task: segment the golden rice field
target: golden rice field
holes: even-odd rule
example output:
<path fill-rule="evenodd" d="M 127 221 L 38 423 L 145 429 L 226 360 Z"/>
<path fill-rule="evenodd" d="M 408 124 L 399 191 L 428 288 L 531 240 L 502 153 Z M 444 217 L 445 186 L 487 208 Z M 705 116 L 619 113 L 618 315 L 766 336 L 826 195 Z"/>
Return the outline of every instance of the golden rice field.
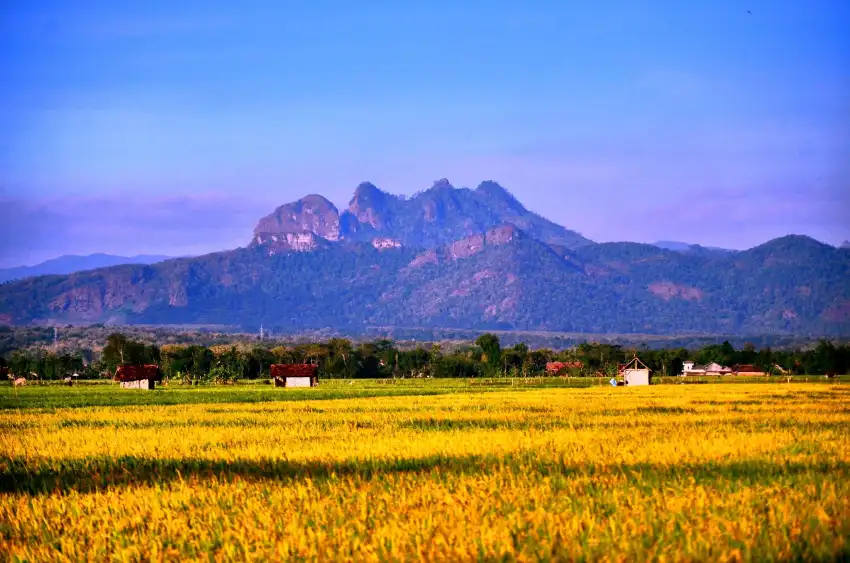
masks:
<path fill-rule="evenodd" d="M 393 561 L 545 560 L 830 561 L 850 558 L 850 384 L 778 383 L 569 389 L 556 388 L 324 399 L 319 389 L 305 391 L 300 400 L 277 402 L 210 402 L 198 404 L 26 408 L 45 390 L 25 390 L 20 408 L 0 409 L 0 555 L 12 561 L 309 560 Z M 110 389 L 116 395 L 147 392 Z"/>

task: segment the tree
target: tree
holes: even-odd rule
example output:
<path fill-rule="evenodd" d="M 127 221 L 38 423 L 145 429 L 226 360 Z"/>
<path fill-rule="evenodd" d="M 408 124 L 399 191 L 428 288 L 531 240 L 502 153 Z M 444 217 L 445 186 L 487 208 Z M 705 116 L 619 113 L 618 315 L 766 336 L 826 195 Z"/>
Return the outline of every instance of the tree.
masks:
<path fill-rule="evenodd" d="M 169 344 L 162 347 L 160 352 L 164 375 L 168 378 L 185 376 L 188 371 L 191 364 L 191 354 L 187 346 Z"/>
<path fill-rule="evenodd" d="M 430 377 L 436 377 L 437 366 L 440 361 L 442 357 L 442 347 L 438 344 L 432 344 L 431 351 L 430 349 L 428 364 Z"/>
<path fill-rule="evenodd" d="M 217 364 L 212 367 L 209 373 L 209 379 L 216 383 L 230 383 L 235 382 L 238 378 L 238 373 L 234 370 L 232 366 L 228 366 Z"/>
<path fill-rule="evenodd" d="M 327 355 L 322 369 L 331 377 L 352 378 L 356 375 L 357 369 L 357 363 L 354 357 L 354 353 L 352 345 L 348 339 L 332 338 L 327 342 Z"/>
<path fill-rule="evenodd" d="M 420 375 L 424 373 L 424 368 L 428 365 L 429 357 L 429 352 L 422 348 L 418 347 L 413 350 L 401 351 L 397 353 L 399 371 L 403 374 L 414 376 Z"/>
<path fill-rule="evenodd" d="M 684 363 L 682 359 L 678 357 L 674 357 L 669 363 L 667 369 L 667 375 L 678 375 L 682 374 L 684 367 Z"/>
<path fill-rule="evenodd" d="M 190 346 L 189 348 L 191 356 L 191 365 L 190 372 L 195 380 L 203 380 L 208 376 L 211 369 L 214 357 L 211 351 L 207 348 L 203 346 Z"/>
<path fill-rule="evenodd" d="M 747 364 L 755 364 L 757 357 L 757 353 L 754 344 L 747 342 L 744 346 L 742 351 L 739 354 L 740 363 Z"/>
<path fill-rule="evenodd" d="M 727 341 L 724 341 L 720 348 L 721 360 L 719 363 L 724 366 L 730 366 L 736 364 L 737 355 L 735 350 L 731 344 Z"/>
<path fill-rule="evenodd" d="M 488 377 L 492 377 L 501 371 L 502 367 L 501 362 L 501 348 L 499 338 L 495 335 L 491 333 L 484 333 L 476 339 L 475 344 L 482 350 L 482 360 L 484 364 L 485 373 Z"/>
<path fill-rule="evenodd" d="M 101 357 L 102 362 L 109 372 L 114 372 L 119 365 L 139 365 L 149 363 L 159 363 L 159 349 L 155 346 L 146 346 L 142 343 L 129 339 L 121 333 L 113 333 L 108 336 Z"/>
<path fill-rule="evenodd" d="M 357 366 L 356 377 L 363 378 L 377 378 L 382 376 L 382 369 L 381 362 L 377 354 L 377 350 L 374 343 L 367 342 L 359 345 L 354 351 L 354 355 Z"/>
<path fill-rule="evenodd" d="M 471 359 L 462 354 L 454 354 L 441 356 L 436 362 L 433 372 L 435 377 L 464 378 L 470 378 L 475 376 L 477 364 Z"/>

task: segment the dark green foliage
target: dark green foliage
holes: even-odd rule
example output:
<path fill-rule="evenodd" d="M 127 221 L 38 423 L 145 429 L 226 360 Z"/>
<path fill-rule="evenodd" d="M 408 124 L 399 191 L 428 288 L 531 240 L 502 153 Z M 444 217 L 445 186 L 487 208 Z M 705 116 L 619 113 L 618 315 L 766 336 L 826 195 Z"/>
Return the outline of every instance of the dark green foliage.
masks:
<path fill-rule="evenodd" d="M 227 383 L 240 379 L 268 378 L 273 363 L 313 363 L 318 365 L 321 379 L 354 379 L 432 377 L 522 377 L 542 375 L 548 362 L 557 361 L 581 364 L 559 375 L 582 376 L 612 376 L 617 374 L 619 366 L 637 355 L 652 371 L 655 376 L 674 376 L 681 373 L 683 361 L 690 359 L 700 363 L 718 362 L 722 365 L 751 364 L 770 374 L 850 374 L 850 345 L 822 340 L 815 346 L 802 350 L 773 350 L 767 346 L 758 350 L 750 343 L 737 350 L 728 342 L 710 345 L 694 350 L 682 348 L 653 349 L 587 342 L 558 351 L 543 349 L 531 350 L 522 342 L 504 350 L 497 335 L 487 333 L 480 336 L 473 346 L 462 346 L 444 350 L 440 345 L 408 347 L 385 339 L 354 345 L 349 339 L 333 338 L 323 342 L 302 343 L 289 346 L 237 345 L 208 347 L 196 344 L 185 346 L 144 344 L 117 332 L 108 336 L 100 359 L 90 363 L 85 358 L 94 352 L 54 353 L 41 348 L 15 351 L 2 360 L 12 373 L 42 379 L 61 379 L 76 372 L 85 378 L 110 377 L 120 364 L 159 364 L 166 379 L 188 383 L 211 382 Z"/>
<path fill-rule="evenodd" d="M 434 368 L 434 376 L 442 378 L 471 378 L 480 375 L 480 364 L 472 359 L 461 354 L 454 354 L 452 355 L 439 357 L 435 363 Z"/>
<path fill-rule="evenodd" d="M 119 365 L 133 365 L 158 364 L 160 360 L 159 348 L 155 345 L 149 345 L 129 339 L 121 333 L 113 333 L 108 338 L 101 355 L 102 367 L 113 374 Z"/>
<path fill-rule="evenodd" d="M 502 367 L 501 363 L 501 349 L 499 339 L 497 336 L 490 333 L 485 333 L 476 340 L 476 345 L 483 351 L 482 362 L 484 371 L 486 375 L 491 377 L 499 373 Z"/>
<path fill-rule="evenodd" d="M 12 353 L 6 362 L 9 373 L 29 379 L 59 380 L 76 374 L 80 377 L 93 378 L 99 376 L 96 367 L 87 364 L 82 354 L 53 353 L 44 349 L 38 349 L 25 353 L 20 351 Z"/>

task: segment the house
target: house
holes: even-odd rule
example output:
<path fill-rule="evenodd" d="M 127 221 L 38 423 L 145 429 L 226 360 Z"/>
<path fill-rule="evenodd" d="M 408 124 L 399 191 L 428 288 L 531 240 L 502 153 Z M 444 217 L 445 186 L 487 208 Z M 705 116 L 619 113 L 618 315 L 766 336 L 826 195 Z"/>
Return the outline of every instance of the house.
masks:
<path fill-rule="evenodd" d="M 690 376 L 705 375 L 705 365 L 696 364 L 692 361 L 683 362 L 683 367 L 682 376 Z"/>
<path fill-rule="evenodd" d="M 727 375 L 731 374 L 733 370 L 730 368 L 713 362 L 706 365 L 705 368 L 705 375 Z"/>
<path fill-rule="evenodd" d="M 158 365 L 151 364 L 145 365 L 122 365 L 117 368 L 114 379 L 119 382 L 122 388 L 142 389 L 151 390 L 155 388 L 155 383 L 162 380 L 162 373 Z"/>
<path fill-rule="evenodd" d="M 273 364 L 270 368 L 272 383 L 277 387 L 312 387 L 318 385 L 318 366 L 313 364 Z"/>
<path fill-rule="evenodd" d="M 757 376 L 761 376 L 768 375 L 763 370 L 751 364 L 740 364 L 732 367 L 734 375 Z"/>
<path fill-rule="evenodd" d="M 625 386 L 642 386 L 650 384 L 650 371 L 648 367 L 635 356 L 631 362 L 620 367 L 619 374 L 623 379 Z"/>
<path fill-rule="evenodd" d="M 696 364 L 691 361 L 683 362 L 683 371 L 682 376 L 698 376 L 707 375 L 711 376 L 726 375 L 732 374 L 733 370 L 730 368 L 713 362 L 705 365 Z"/>
<path fill-rule="evenodd" d="M 579 361 L 574 361 L 572 362 L 548 362 L 545 367 L 547 374 L 552 375 L 556 375 L 560 373 L 565 373 L 569 370 L 574 369 L 583 369 L 583 363 Z"/>

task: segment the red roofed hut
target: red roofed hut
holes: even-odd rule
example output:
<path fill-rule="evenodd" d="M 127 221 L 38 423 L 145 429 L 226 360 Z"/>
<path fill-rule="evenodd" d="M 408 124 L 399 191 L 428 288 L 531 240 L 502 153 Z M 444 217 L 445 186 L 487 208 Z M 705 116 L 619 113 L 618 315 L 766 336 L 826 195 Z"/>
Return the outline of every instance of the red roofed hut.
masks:
<path fill-rule="evenodd" d="M 733 366 L 732 371 L 733 375 L 758 376 L 763 376 L 768 374 L 765 371 L 751 364 L 740 364 Z"/>
<path fill-rule="evenodd" d="M 158 365 L 152 364 L 146 365 L 122 365 L 117 368 L 114 379 L 119 382 L 122 388 L 146 389 L 149 390 L 154 389 L 156 381 L 162 381 L 162 373 Z"/>
<path fill-rule="evenodd" d="M 272 383 L 277 387 L 312 387 L 318 385 L 318 366 L 311 364 L 273 364 L 270 368 Z"/>

